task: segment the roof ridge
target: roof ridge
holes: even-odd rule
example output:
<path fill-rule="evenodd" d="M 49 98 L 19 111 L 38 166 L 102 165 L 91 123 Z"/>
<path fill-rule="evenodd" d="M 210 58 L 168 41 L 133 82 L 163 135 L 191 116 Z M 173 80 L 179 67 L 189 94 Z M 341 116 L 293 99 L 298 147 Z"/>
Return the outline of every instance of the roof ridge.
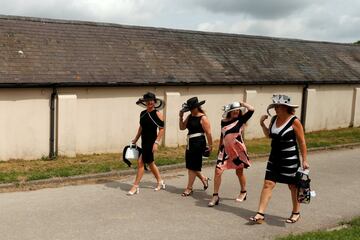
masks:
<path fill-rule="evenodd" d="M 196 30 L 177 29 L 160 27 L 142 26 L 133 25 L 129 25 L 114 23 L 100 22 L 77 20 L 55 19 L 50 18 L 30 17 L 26 16 L 4 15 L 0 14 L 0 19 L 13 20 L 28 21 L 48 23 L 66 24 L 83 25 L 105 27 L 113 27 L 129 29 L 135 29 L 154 30 L 171 32 L 192 34 L 211 35 L 223 36 L 232 37 L 239 37 L 253 39 L 258 39 L 276 41 L 300 42 L 305 43 L 311 43 L 330 44 L 360 47 L 360 45 L 355 44 L 351 43 L 344 43 L 325 41 L 308 40 L 292 38 L 273 37 L 269 36 L 251 35 L 235 33 L 211 32 Z"/>

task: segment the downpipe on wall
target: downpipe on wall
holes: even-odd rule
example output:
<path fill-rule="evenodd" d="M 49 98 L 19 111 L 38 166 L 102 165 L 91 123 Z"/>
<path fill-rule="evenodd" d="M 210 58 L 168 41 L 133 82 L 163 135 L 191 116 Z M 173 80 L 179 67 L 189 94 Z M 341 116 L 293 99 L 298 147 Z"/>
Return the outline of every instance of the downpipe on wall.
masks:
<path fill-rule="evenodd" d="M 307 83 L 303 88 L 302 92 L 302 96 L 301 111 L 301 118 L 300 120 L 305 132 L 305 127 L 306 117 L 307 103 L 308 105 L 307 99 L 308 95 L 307 93 L 309 85 Z"/>
<path fill-rule="evenodd" d="M 51 159 L 55 159 L 57 156 L 57 152 L 55 139 L 56 129 L 56 108 L 57 94 L 57 90 L 54 86 L 51 96 L 50 101 L 50 139 L 49 146 L 50 144 L 49 154 L 49 158 Z"/>

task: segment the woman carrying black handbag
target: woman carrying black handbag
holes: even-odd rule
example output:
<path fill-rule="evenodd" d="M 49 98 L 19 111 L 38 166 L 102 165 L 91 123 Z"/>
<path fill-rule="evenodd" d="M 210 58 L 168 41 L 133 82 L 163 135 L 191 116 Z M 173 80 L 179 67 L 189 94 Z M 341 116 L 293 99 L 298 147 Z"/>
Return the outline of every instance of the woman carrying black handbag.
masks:
<path fill-rule="evenodd" d="M 286 221 L 286 223 L 294 223 L 298 221 L 300 217 L 300 204 L 297 199 L 297 180 L 296 173 L 300 166 L 299 147 L 302 158 L 302 165 L 303 169 L 308 169 L 309 165 L 307 161 L 307 150 L 305 141 L 304 132 L 302 125 L 295 115 L 295 109 L 299 106 L 291 104 L 291 98 L 285 95 L 274 95 L 272 99 L 273 103 L 268 106 L 268 109 L 275 108 L 276 115 L 271 120 L 269 127 L 266 126 L 264 122 L 268 117 L 268 115 L 263 115 L 260 120 L 260 123 L 265 136 L 272 138 L 271 147 L 271 151 L 267 165 L 264 183 L 262 190 L 257 214 L 249 219 L 252 222 L 257 223 L 261 223 L 265 220 L 264 213 L 272 194 L 272 191 L 277 183 L 282 183 L 287 184 L 290 190 L 293 208 L 290 216 Z"/>

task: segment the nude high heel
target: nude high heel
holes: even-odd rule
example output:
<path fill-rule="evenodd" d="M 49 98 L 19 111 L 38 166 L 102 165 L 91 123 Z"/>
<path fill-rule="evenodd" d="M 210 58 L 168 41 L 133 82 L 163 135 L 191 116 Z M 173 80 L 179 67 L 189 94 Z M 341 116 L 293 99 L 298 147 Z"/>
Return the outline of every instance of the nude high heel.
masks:
<path fill-rule="evenodd" d="M 219 193 L 214 193 L 213 196 L 212 200 L 208 203 L 208 207 L 214 207 L 214 206 L 219 204 L 220 198 L 218 194 Z"/>
<path fill-rule="evenodd" d="M 138 185 L 134 185 L 135 189 L 136 190 L 132 191 L 131 190 L 127 192 L 127 195 L 130 196 L 137 194 L 139 194 L 139 186 Z"/>
<path fill-rule="evenodd" d="M 156 191 L 158 191 L 162 189 L 165 189 L 166 186 L 163 180 L 162 180 L 158 183 L 157 187 L 153 190 Z"/>
<path fill-rule="evenodd" d="M 247 198 L 247 194 L 248 196 L 247 191 L 241 191 L 240 194 L 236 199 L 237 202 L 242 202 L 246 200 Z M 242 198 L 239 196 L 242 194 L 244 194 Z"/>

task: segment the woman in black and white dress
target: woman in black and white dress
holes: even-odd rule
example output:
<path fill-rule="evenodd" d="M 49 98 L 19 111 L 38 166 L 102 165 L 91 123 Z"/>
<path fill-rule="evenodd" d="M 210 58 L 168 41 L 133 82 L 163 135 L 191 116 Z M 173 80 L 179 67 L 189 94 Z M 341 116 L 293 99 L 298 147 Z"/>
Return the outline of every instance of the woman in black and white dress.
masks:
<path fill-rule="evenodd" d="M 276 116 L 272 117 L 269 127 L 266 126 L 264 122 L 268 117 L 268 115 L 263 115 L 260 120 L 260 123 L 265 136 L 272 138 L 271 147 L 271 151 L 267 165 L 264 184 L 262 189 L 258 211 L 256 215 L 249 220 L 256 223 L 262 223 L 264 219 L 264 213 L 272 194 L 272 191 L 277 183 L 282 183 L 287 184 L 291 192 L 292 203 L 293 207 L 291 215 L 286 221 L 288 223 L 296 223 L 300 217 L 300 205 L 297 200 L 297 189 L 295 185 L 296 181 L 296 172 L 300 166 L 299 147 L 302 157 L 302 166 L 304 169 L 308 169 L 309 165 L 307 161 L 307 150 L 304 135 L 304 131 L 301 123 L 294 114 L 296 109 L 299 106 L 291 104 L 291 98 L 285 95 L 274 95 L 272 99 L 273 103 L 268 106 L 268 110 L 275 107 Z"/>

